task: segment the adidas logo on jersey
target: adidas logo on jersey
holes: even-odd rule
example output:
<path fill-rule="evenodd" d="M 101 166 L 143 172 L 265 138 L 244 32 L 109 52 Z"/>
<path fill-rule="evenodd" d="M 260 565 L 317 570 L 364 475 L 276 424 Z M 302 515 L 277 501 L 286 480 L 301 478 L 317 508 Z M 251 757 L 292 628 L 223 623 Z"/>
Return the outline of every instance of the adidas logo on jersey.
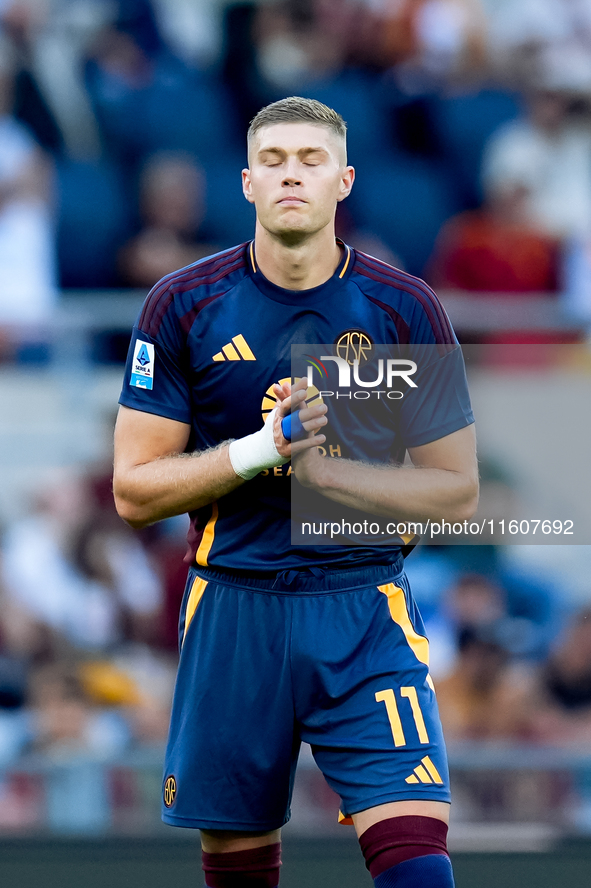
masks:
<path fill-rule="evenodd" d="M 212 360 L 217 362 L 226 360 L 235 361 L 246 360 L 255 362 L 256 358 L 242 334 L 239 335 L 232 337 L 232 341 L 223 347 L 222 350 L 213 356 Z"/>
<path fill-rule="evenodd" d="M 413 773 L 404 781 L 408 784 L 418 784 L 416 783 L 431 784 L 433 783 L 442 785 L 444 782 L 429 756 L 425 756 L 420 764 L 415 768 Z"/>

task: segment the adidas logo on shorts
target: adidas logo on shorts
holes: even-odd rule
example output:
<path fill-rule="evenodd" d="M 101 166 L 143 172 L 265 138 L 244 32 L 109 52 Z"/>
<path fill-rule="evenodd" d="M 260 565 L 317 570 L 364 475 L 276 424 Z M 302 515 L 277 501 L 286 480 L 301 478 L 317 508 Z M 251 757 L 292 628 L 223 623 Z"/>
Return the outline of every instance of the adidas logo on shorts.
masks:
<path fill-rule="evenodd" d="M 408 784 L 418 784 L 416 783 L 430 784 L 434 783 L 440 785 L 444 782 L 429 756 L 425 756 L 420 764 L 414 769 L 413 773 L 404 781 Z"/>

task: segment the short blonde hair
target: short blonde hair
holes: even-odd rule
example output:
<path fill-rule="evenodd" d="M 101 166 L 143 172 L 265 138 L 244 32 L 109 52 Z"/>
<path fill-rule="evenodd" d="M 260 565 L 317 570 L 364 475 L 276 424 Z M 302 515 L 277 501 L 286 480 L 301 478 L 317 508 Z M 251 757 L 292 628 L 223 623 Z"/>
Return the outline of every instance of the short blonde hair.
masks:
<path fill-rule="evenodd" d="M 342 142 L 346 154 L 346 138 L 347 126 L 345 121 L 338 112 L 317 100 L 295 96 L 291 96 L 272 103 L 262 108 L 251 121 L 247 136 L 249 148 L 258 132 L 266 127 L 286 123 L 309 123 L 327 128 Z"/>

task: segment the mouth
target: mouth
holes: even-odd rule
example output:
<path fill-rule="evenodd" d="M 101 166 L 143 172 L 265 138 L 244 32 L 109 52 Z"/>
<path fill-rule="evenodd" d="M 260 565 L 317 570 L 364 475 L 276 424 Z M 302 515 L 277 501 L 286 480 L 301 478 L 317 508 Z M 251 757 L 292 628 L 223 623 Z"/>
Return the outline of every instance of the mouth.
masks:
<path fill-rule="evenodd" d="M 295 196 L 293 196 L 283 198 L 278 201 L 278 205 L 287 206 L 296 206 L 303 205 L 308 202 Z"/>

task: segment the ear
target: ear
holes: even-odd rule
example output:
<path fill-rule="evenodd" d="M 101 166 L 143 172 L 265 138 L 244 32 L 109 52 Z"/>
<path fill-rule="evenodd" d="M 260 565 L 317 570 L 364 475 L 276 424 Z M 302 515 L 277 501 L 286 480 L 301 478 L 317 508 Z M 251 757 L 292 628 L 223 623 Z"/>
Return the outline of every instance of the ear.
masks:
<path fill-rule="evenodd" d="M 355 177 L 355 170 L 351 165 L 344 168 L 341 178 L 337 200 L 339 202 L 346 198 L 350 193 L 352 189 Z"/>
<path fill-rule="evenodd" d="M 243 193 L 247 201 L 254 204 L 254 199 L 252 195 L 252 186 L 250 174 L 250 169 L 242 169 L 242 185 Z"/>

